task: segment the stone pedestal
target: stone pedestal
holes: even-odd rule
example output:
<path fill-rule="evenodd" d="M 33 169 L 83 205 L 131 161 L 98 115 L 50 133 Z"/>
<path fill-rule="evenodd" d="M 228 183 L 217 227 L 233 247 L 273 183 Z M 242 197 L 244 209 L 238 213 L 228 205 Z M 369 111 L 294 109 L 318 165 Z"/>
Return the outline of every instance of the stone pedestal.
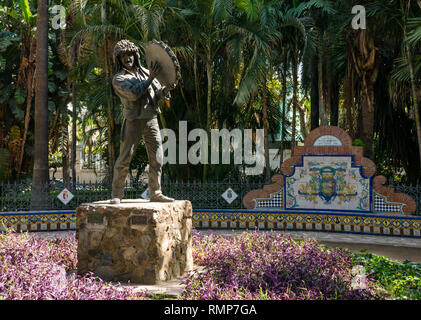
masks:
<path fill-rule="evenodd" d="M 76 235 L 78 242 L 78 273 L 83 274 L 90 271 L 105 280 L 147 284 L 154 284 L 175 278 L 182 275 L 193 267 L 192 250 L 192 207 L 190 201 L 177 201 L 170 203 L 158 203 L 137 199 L 135 200 L 123 200 L 121 204 L 113 205 L 106 201 L 84 204 L 77 208 L 77 231 Z"/>

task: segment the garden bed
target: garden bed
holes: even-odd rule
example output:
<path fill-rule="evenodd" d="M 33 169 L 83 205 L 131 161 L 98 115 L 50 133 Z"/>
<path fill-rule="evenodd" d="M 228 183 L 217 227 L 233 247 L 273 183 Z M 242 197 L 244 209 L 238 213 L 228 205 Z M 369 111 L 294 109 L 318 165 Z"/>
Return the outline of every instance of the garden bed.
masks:
<path fill-rule="evenodd" d="M 396 262 L 380 256 L 363 252 L 356 253 L 340 248 L 330 249 L 312 240 L 303 240 L 297 241 L 279 232 L 244 232 L 239 237 L 230 238 L 214 235 L 201 236 L 196 230 L 193 241 L 195 265 L 200 266 L 197 271 L 189 273 L 182 281 L 186 288 L 179 299 L 227 299 L 231 300 L 254 299 L 274 300 L 341 299 L 421 299 L 421 265 L 409 262 Z M 0 234 L 0 300 L 21 299 L 42 300 L 46 299 L 83 300 L 91 299 L 102 300 L 150 299 L 156 297 L 133 287 L 107 283 L 89 273 L 82 277 L 73 274 L 77 264 L 76 241 L 73 233 L 66 237 L 43 239 L 26 234 L 8 233 Z M 363 272 L 365 282 L 356 284 L 355 278 Z"/>

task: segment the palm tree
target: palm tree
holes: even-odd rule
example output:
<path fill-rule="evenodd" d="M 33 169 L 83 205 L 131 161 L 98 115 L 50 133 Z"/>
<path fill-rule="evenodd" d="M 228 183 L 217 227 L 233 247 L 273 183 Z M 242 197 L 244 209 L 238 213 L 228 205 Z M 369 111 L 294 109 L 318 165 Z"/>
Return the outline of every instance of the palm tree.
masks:
<path fill-rule="evenodd" d="M 419 154 L 420 160 L 420 169 L 421 167 L 421 123 L 418 105 L 418 102 L 416 90 L 416 85 L 415 74 L 413 65 L 412 60 L 412 55 L 409 43 L 407 28 L 408 23 L 407 22 L 411 4 L 410 0 L 407 3 L 406 7 L 402 8 L 404 12 L 403 26 L 404 36 L 404 42 L 406 57 L 407 62 L 410 76 L 411 87 L 412 97 L 412 109 L 414 114 L 416 126 L 417 133 Z M 419 18 L 414 21 L 414 25 L 421 25 L 421 19 Z M 418 40 L 421 40 L 421 32 L 418 31 Z M 416 39 L 416 30 L 414 27 L 414 34 L 415 34 L 414 38 Z"/>
<path fill-rule="evenodd" d="M 262 107 L 264 138 L 265 162 L 265 179 L 269 182 L 271 173 L 269 153 L 269 141 L 268 137 L 269 131 L 269 127 L 267 97 L 267 79 L 268 75 L 273 73 L 271 59 L 273 59 L 274 47 L 279 41 L 280 34 L 276 27 L 277 17 L 276 12 L 278 8 L 278 4 L 271 1 L 261 0 L 257 1 L 245 1 L 236 4 L 247 16 L 248 25 L 236 27 L 237 32 L 247 40 L 243 42 L 243 46 L 249 46 L 254 49 L 252 51 L 252 56 L 248 64 L 245 68 L 244 76 L 242 77 L 237 95 L 234 101 L 235 104 L 240 105 L 248 103 L 253 95 L 260 89 L 262 93 Z"/>
<path fill-rule="evenodd" d="M 49 176 L 48 156 L 49 152 L 48 147 L 48 61 L 48 26 L 49 22 L 48 7 L 48 0 L 38 0 L 37 19 L 37 32 L 36 67 L 35 78 L 36 83 L 35 90 L 35 128 L 34 133 L 35 137 L 34 150 L 33 189 L 31 207 L 33 209 L 43 209 L 46 205 L 46 197 L 43 191 L 43 187 L 48 182 Z"/>
<path fill-rule="evenodd" d="M 21 68 L 19 74 L 18 81 L 16 82 L 20 83 L 22 78 L 26 78 L 27 97 L 26 102 L 27 103 L 25 115 L 24 132 L 17 164 L 16 179 L 19 180 L 22 168 L 22 164 L 25 151 L 25 146 L 28 134 L 34 89 L 35 64 L 36 42 L 35 38 L 32 32 L 33 24 L 34 26 L 35 19 L 30 10 L 29 5 L 27 0 L 20 0 L 20 4 L 26 27 L 26 29 L 22 44 L 23 44 Z"/>

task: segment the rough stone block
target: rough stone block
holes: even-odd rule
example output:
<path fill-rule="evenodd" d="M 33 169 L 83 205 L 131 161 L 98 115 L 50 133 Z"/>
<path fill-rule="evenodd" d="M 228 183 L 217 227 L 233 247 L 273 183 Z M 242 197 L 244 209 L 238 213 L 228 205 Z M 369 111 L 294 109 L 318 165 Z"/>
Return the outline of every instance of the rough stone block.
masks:
<path fill-rule="evenodd" d="M 177 201 L 170 203 L 158 203 L 137 199 L 135 200 L 124 200 L 119 204 L 111 204 L 107 201 L 84 204 L 77 208 L 77 229 L 76 236 L 78 240 L 78 273 L 83 274 L 90 271 L 105 280 L 147 284 L 154 284 L 181 276 L 188 270 L 193 269 L 192 248 L 192 207 L 190 201 Z"/>

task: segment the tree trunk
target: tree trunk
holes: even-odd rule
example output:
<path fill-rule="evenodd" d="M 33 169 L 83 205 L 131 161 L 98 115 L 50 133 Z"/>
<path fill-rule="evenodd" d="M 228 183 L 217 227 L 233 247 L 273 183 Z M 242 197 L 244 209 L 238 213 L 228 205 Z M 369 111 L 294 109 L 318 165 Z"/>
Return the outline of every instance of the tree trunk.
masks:
<path fill-rule="evenodd" d="M 410 73 L 411 86 L 412 98 L 412 107 L 415 119 L 416 125 L 417 134 L 418 146 L 420 161 L 420 169 L 421 167 L 421 126 L 419 110 L 418 106 L 416 88 L 415 75 L 412 63 L 412 57 L 411 52 L 409 46 L 407 42 L 405 42 L 405 46 L 406 54 L 407 59 Z M 404 41 L 406 41 L 407 37 L 406 21 L 405 20 L 404 31 Z M 407 6 L 407 12 L 409 12 L 411 1 L 409 0 Z"/>
<path fill-rule="evenodd" d="M 213 77 L 212 70 L 212 61 L 211 63 L 210 58 L 208 55 L 206 63 L 207 69 L 207 80 L 208 84 L 207 91 L 207 112 L 206 110 L 207 118 L 207 130 L 211 130 L 211 106 L 212 86 Z"/>
<path fill-rule="evenodd" d="M 198 53 L 197 44 L 197 40 L 195 40 L 194 43 L 193 62 L 194 81 L 195 85 L 195 92 L 196 104 L 197 114 L 199 119 L 199 123 L 201 123 L 201 118 L 200 97 L 200 87 L 197 69 L 198 69 L 197 63 Z"/>
<path fill-rule="evenodd" d="M 88 141 L 88 165 L 87 163 L 88 169 L 92 169 L 92 150 L 93 142 L 90 138 Z"/>
<path fill-rule="evenodd" d="M 74 81 L 72 84 L 72 146 L 71 151 L 72 149 L 71 156 L 72 175 L 72 179 L 73 187 L 77 186 L 76 185 L 76 151 L 77 143 L 77 108 L 76 89 L 76 85 Z"/>
<path fill-rule="evenodd" d="M 286 109 L 287 87 L 287 54 L 285 50 L 284 53 L 283 69 L 282 78 L 282 118 L 281 135 L 281 139 L 279 151 L 280 155 L 280 163 L 282 164 L 284 160 L 283 156 L 284 150 L 285 137 L 286 127 L 285 129 L 286 123 Z"/>
<path fill-rule="evenodd" d="M 62 161 L 63 179 L 64 186 L 69 189 L 70 187 L 70 178 L 69 167 L 70 169 L 69 160 L 69 136 L 68 127 L 69 123 L 68 122 L 67 107 L 67 103 L 66 99 L 63 99 L 64 105 L 62 109 L 62 115 L 61 134 L 62 136 L 61 143 Z"/>
<path fill-rule="evenodd" d="M 354 67 L 360 79 L 361 97 L 361 138 L 365 145 L 364 150 L 364 156 L 374 161 L 374 85 L 375 85 L 378 73 L 379 63 L 376 53 L 377 49 L 374 45 L 374 39 L 364 30 L 360 30 L 354 42 L 354 48 L 353 55 Z"/>
<path fill-rule="evenodd" d="M 206 129 L 210 134 L 211 126 L 211 120 L 212 122 L 211 115 L 212 117 L 211 110 L 212 86 L 213 77 L 212 66 L 212 62 L 210 56 L 210 52 L 208 52 L 206 58 L 207 80 L 208 84 L 207 91 L 207 104 L 206 115 L 207 113 L 206 122 Z M 207 170 L 208 166 L 205 162 L 203 165 L 203 181 L 207 181 Z M 209 43 L 209 47 L 210 49 L 210 45 Z M 207 159 L 207 157 L 204 158 Z"/>
<path fill-rule="evenodd" d="M 406 44 L 406 48 L 408 59 L 408 63 L 410 71 L 411 81 L 411 86 L 413 98 L 413 102 L 412 106 L 415 118 L 417 134 L 420 163 L 420 167 L 421 165 L 421 123 L 418 105 L 416 92 L 416 88 L 414 72 L 412 64 L 412 59 L 409 47 Z"/>
<path fill-rule="evenodd" d="M 318 62 L 317 55 L 314 55 L 312 59 L 311 76 L 311 130 L 313 130 L 319 127 L 319 96 L 318 73 Z"/>
<path fill-rule="evenodd" d="M 36 53 L 36 41 L 35 37 L 31 37 L 30 53 L 29 58 L 29 66 L 27 76 L 27 105 L 25 117 L 24 129 L 24 133 L 20 152 L 18 162 L 17 170 L 17 174 L 16 178 L 19 180 L 22 168 L 22 163 L 25 151 L 24 148 L 26 143 L 27 135 L 29 127 L 30 117 L 32 105 L 32 101 L 34 88 L 34 83 L 35 69 L 34 71 L 36 65 L 35 61 Z"/>
<path fill-rule="evenodd" d="M 374 161 L 374 86 L 366 86 L 366 90 L 363 91 L 362 117 L 362 140 L 365 145 L 364 156 Z"/>
<path fill-rule="evenodd" d="M 306 122 L 305 118 L 306 114 L 306 109 L 304 105 L 302 106 L 301 106 L 297 104 L 297 111 L 299 112 L 300 120 L 300 131 L 303 138 L 304 140 L 307 136 Z"/>
<path fill-rule="evenodd" d="M 296 143 L 295 137 L 296 135 L 296 115 L 298 102 L 297 98 L 298 90 L 298 62 L 296 57 L 294 55 L 293 65 L 292 63 L 293 75 L 293 112 L 291 140 L 291 153 Z"/>
<path fill-rule="evenodd" d="M 264 138 L 264 142 L 265 164 L 265 178 L 267 182 L 269 182 L 271 177 L 270 159 L 269 156 L 269 147 L 268 134 L 269 126 L 267 108 L 267 90 L 266 75 L 266 71 L 263 71 L 263 77 L 262 96 L 263 118 Z"/>
<path fill-rule="evenodd" d="M 107 88 L 107 92 L 106 105 L 108 116 L 108 159 L 110 183 L 112 182 L 113 178 L 114 167 L 116 156 L 116 149 L 114 141 L 114 131 L 115 127 L 114 112 L 111 90 L 111 88 Z M 108 41 L 106 33 L 104 36 L 104 53 L 105 73 L 107 84 L 111 84 L 111 81 L 108 81 L 111 77 L 111 70 L 108 52 Z M 101 11 L 101 20 L 103 25 L 105 25 L 107 20 L 107 12 L 106 1 L 102 0 Z"/>
<path fill-rule="evenodd" d="M 34 135 L 35 139 L 34 146 L 33 191 L 32 189 L 31 210 L 40 210 L 47 209 L 48 201 L 48 191 L 46 188 L 48 182 L 49 176 L 48 156 L 49 152 L 48 143 L 48 120 L 49 116 L 48 105 L 48 25 L 49 21 L 48 4 L 48 0 L 38 0 L 37 19 L 37 46 L 36 50 L 35 95 L 35 113 L 34 118 L 35 122 Z"/>
<path fill-rule="evenodd" d="M 347 59 L 346 76 L 344 86 L 344 102 L 346 109 L 346 115 L 348 132 L 352 139 L 355 139 L 354 121 L 353 114 L 353 109 L 355 112 L 354 93 L 354 71 L 352 65 L 352 57 L 348 48 L 347 53 Z"/>
<path fill-rule="evenodd" d="M 319 112 L 321 123 L 322 126 L 326 126 L 328 125 L 328 121 L 324 96 L 323 75 L 323 48 L 320 46 L 318 50 L 318 82 L 319 108 Z M 321 42 L 322 44 L 323 37 L 321 37 Z"/>
<path fill-rule="evenodd" d="M 333 79 L 330 84 L 330 104 L 331 108 L 330 109 L 331 114 L 330 119 L 330 125 L 333 126 L 338 126 L 338 122 L 339 114 L 338 115 L 339 109 L 339 89 L 340 91 L 339 79 Z"/>

